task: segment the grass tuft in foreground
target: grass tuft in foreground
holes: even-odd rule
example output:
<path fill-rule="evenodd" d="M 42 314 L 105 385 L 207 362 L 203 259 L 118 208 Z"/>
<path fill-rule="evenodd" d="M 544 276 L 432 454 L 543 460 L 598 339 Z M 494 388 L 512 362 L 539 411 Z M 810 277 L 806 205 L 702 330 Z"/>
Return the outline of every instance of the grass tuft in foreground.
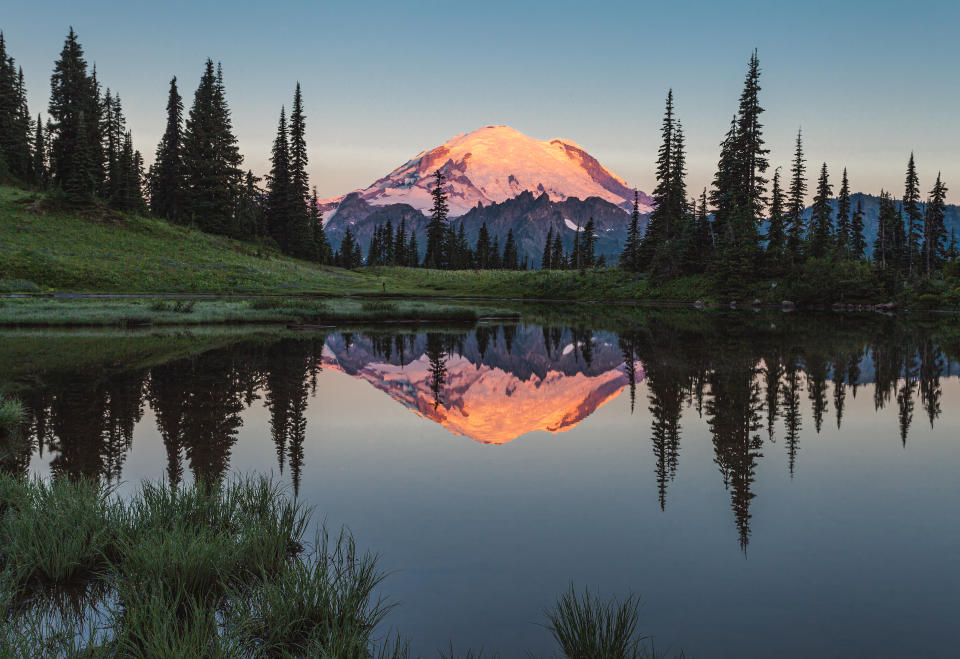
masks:
<path fill-rule="evenodd" d="M 146 484 L 126 503 L 102 485 L 88 481 L 25 481 L 4 475 L 0 477 L 0 566 L 3 570 L 0 613 L 7 623 L 0 632 L 0 656 L 10 656 L 25 648 L 42 648 L 44 656 L 153 656 L 176 657 L 219 656 L 315 656 L 366 657 L 383 650 L 372 634 L 390 606 L 372 594 L 383 578 L 372 554 L 359 555 L 347 533 L 332 541 L 323 534 L 312 546 L 303 544 L 308 512 L 267 479 L 248 478 L 223 486 L 196 485 L 180 488 Z M 70 606 L 59 606 L 54 590 L 72 589 L 78 594 Z M 397 642 L 385 656 L 403 656 L 404 644 Z"/>
<path fill-rule="evenodd" d="M 573 659 L 590 659 L 598 657 L 612 657 L 628 659 L 655 659 L 662 656 L 649 641 L 649 637 L 639 634 L 640 599 L 632 594 L 623 599 L 604 600 L 586 590 L 580 595 L 571 584 L 570 590 L 560 596 L 555 606 L 545 612 L 548 622 L 546 626 L 566 657 Z"/>

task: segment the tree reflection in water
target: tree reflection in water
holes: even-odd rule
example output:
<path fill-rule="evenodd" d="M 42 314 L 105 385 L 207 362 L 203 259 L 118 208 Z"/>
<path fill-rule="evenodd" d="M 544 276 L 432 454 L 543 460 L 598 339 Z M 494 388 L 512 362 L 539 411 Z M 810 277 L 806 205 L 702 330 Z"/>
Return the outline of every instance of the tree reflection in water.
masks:
<path fill-rule="evenodd" d="M 750 539 L 755 476 L 766 444 L 781 441 L 776 428 L 782 424 L 787 473 L 794 478 L 799 464 L 804 397 L 808 401 L 813 430 L 819 434 L 832 406 L 837 428 L 842 426 L 846 407 L 862 388 L 871 387 L 876 411 L 896 401 L 899 437 L 906 448 L 918 401 L 931 428 L 943 411 L 941 379 L 956 370 L 960 342 L 946 323 L 911 324 L 897 319 L 871 317 L 857 322 L 845 318 L 795 317 L 779 325 L 751 315 L 644 312 L 623 323 L 516 325 L 482 325 L 469 332 L 376 330 L 328 335 L 262 336 L 144 367 L 127 367 L 110 359 L 75 370 L 39 366 L 28 378 L 0 384 L 22 399 L 28 414 L 24 447 L 4 454 L 3 469 L 22 472 L 33 456 L 47 462 L 54 478 L 122 480 L 124 463 L 147 407 L 152 411 L 166 453 L 166 477 L 172 487 L 182 482 L 188 469 L 192 478 L 219 483 L 227 475 L 245 410 L 260 403 L 268 411 L 278 470 L 289 474 L 295 491 L 299 493 L 308 438 L 307 409 L 322 365 L 365 379 L 418 413 L 479 441 L 501 443 L 533 430 L 562 431 L 574 426 L 626 389 L 631 415 L 645 386 L 658 506 L 667 510 L 669 488 L 679 474 L 684 414 L 702 416 L 712 438 L 714 461 L 727 490 L 740 545 L 745 551 Z"/>

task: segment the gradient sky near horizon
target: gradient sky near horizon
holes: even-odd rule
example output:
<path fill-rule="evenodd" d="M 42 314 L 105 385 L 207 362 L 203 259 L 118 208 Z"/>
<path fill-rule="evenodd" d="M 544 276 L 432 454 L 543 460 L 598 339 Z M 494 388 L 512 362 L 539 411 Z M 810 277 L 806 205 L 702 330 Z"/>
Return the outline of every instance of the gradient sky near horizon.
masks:
<path fill-rule="evenodd" d="M 324 198 L 368 185 L 418 153 L 487 124 L 506 124 L 538 140 L 562 137 L 578 143 L 631 185 L 650 192 L 665 92 L 672 86 L 687 139 L 691 192 L 708 185 L 716 165 L 718 146 L 734 113 L 750 51 L 760 49 L 765 131 L 773 165 L 788 167 L 797 130 L 802 126 L 810 171 L 826 160 L 837 184 L 841 167 L 848 167 L 853 189 L 876 193 L 882 187 L 901 193 L 907 157 L 914 150 L 924 193 L 941 170 L 954 202 L 960 199 L 960 90 L 957 73 L 960 2 L 845 1 L 757 2 L 694 0 L 667 2 L 437 2 L 430 0 L 401 2 L 171 1 L 160 3 L 46 0 L 5 3 L 0 22 L 10 53 L 25 70 L 31 112 L 46 111 L 51 70 L 69 26 L 74 27 L 103 84 L 120 93 L 135 142 L 149 162 L 163 129 L 168 81 L 175 74 L 188 109 L 206 57 L 223 62 L 227 93 L 246 166 L 264 174 L 281 104 L 289 106 L 296 80 L 305 92 L 312 180 Z"/>

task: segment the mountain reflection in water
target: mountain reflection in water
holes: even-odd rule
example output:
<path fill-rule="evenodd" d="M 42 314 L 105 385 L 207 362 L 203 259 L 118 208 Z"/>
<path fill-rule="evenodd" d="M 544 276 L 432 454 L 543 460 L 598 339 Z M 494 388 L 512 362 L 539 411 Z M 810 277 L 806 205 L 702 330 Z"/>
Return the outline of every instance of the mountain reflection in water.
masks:
<path fill-rule="evenodd" d="M 534 431 L 565 432 L 626 390 L 632 410 L 646 404 L 651 419 L 647 435 L 653 455 L 659 508 L 667 508 L 669 487 L 678 474 L 684 424 L 705 424 L 712 439 L 715 465 L 727 490 L 741 548 L 750 541 L 756 469 L 767 443 L 785 442 L 788 472 L 793 476 L 801 459 L 800 429 L 810 422 L 819 434 L 829 415 L 840 429 L 848 397 L 872 396 L 874 409 L 897 406 L 899 436 L 905 448 L 916 416 L 933 426 L 942 412 L 942 381 L 956 372 L 958 338 L 947 324 L 909 325 L 895 319 L 871 318 L 868 323 L 828 319 L 794 319 L 780 327 L 760 317 L 667 314 L 623 327 L 593 331 L 582 327 L 520 325 L 480 326 L 471 331 L 411 333 L 376 331 L 321 335 L 244 338 L 228 344 L 139 367 L 109 358 L 73 369 L 60 363 L 46 367 L 41 357 L 28 371 L 0 376 L 0 391 L 13 391 L 27 406 L 30 447 L 4 453 L 2 467 L 26 474 L 32 460 L 47 464 L 53 477 L 97 477 L 119 482 L 137 425 L 150 407 L 166 453 L 166 479 L 176 485 L 188 470 L 193 478 L 220 482 L 230 471 L 231 454 L 247 409 L 257 405 L 267 409 L 277 468 L 288 473 L 297 492 L 305 473 L 304 446 L 308 439 L 307 410 L 321 370 L 338 371 L 367 382 L 415 413 L 461 435 L 486 444 L 504 444 Z M 803 419 L 801 400 L 809 400 L 810 419 Z"/>

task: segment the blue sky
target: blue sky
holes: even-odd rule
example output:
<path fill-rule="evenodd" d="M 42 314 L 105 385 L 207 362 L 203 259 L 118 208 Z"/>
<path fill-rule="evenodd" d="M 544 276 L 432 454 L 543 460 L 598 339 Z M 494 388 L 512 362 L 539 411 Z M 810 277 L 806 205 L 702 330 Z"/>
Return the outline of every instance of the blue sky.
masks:
<path fill-rule="evenodd" d="M 960 81 L 956 40 L 960 29 L 960 3 L 954 2 L 744 2 L 499 2 L 247 2 L 216 3 L 207 1 L 150 3 L 45 0 L 5 4 L 0 21 L 11 53 L 26 72 L 32 112 L 46 109 L 50 72 L 69 26 L 74 26 L 103 83 L 120 93 L 137 146 L 149 161 L 162 131 L 168 80 L 176 74 L 188 108 L 206 56 L 222 62 L 235 126 L 248 167 L 263 174 L 281 103 L 289 106 L 295 81 L 304 85 L 312 177 L 323 197 L 366 186 L 420 151 L 487 124 L 507 124 L 537 139 L 564 137 L 578 143 L 632 185 L 649 192 L 653 186 L 653 165 L 665 93 L 672 86 L 688 139 L 691 191 L 710 183 L 720 141 L 735 110 L 748 56 L 755 46 L 760 54 L 767 140 L 773 165 L 788 165 L 797 128 L 802 127 L 811 171 L 825 160 L 837 179 L 846 165 L 855 189 L 876 192 L 882 186 L 900 192 L 909 151 L 914 150 L 925 192 L 941 169 L 954 201 L 960 198 Z"/>

